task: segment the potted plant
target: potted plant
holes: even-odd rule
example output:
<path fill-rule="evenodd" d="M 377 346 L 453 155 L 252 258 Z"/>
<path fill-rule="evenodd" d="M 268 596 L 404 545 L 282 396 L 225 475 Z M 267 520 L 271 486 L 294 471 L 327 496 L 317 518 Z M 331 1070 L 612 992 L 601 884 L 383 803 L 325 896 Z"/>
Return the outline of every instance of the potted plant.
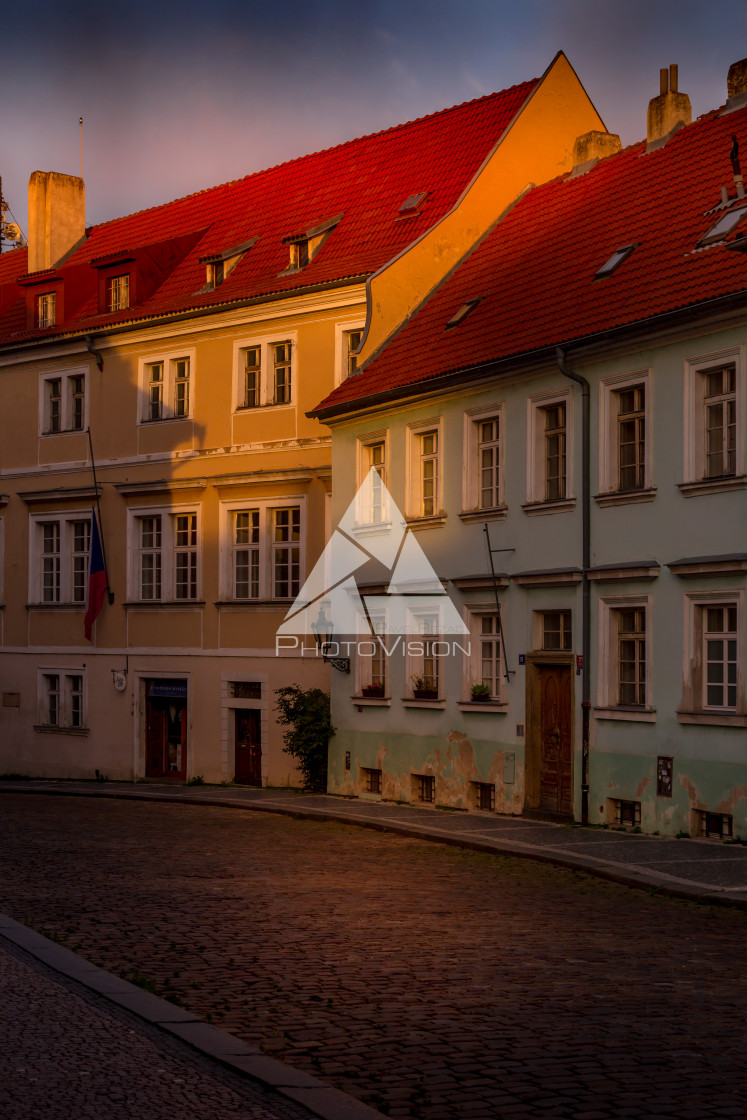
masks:
<path fill-rule="evenodd" d="M 471 686 L 471 698 L 473 702 L 485 703 L 491 699 L 490 687 L 482 683 L 476 683 Z"/>
<path fill-rule="evenodd" d="M 373 683 L 363 686 L 361 690 L 362 696 L 368 698 L 383 698 L 385 694 L 384 686 L 383 682 L 373 682 Z"/>
<path fill-rule="evenodd" d="M 413 694 L 415 699 L 430 700 L 438 699 L 438 689 L 437 682 L 432 676 L 414 674 L 410 676 L 413 683 Z"/>

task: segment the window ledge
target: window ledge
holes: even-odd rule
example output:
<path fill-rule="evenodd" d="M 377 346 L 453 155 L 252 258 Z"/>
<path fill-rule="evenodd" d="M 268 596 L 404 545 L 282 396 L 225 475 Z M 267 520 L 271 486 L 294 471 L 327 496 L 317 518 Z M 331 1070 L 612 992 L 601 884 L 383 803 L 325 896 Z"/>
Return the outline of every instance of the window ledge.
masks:
<path fill-rule="evenodd" d="M 409 708 L 415 708 L 434 709 L 441 710 L 445 709 L 446 703 L 445 699 L 433 700 L 422 700 L 408 697 L 402 699 L 402 706 Z"/>
<path fill-rule="evenodd" d="M 596 719 L 603 719 L 625 721 L 656 722 L 656 710 L 649 708 L 641 708 L 618 706 L 620 707 L 597 707 L 593 708 L 593 713 Z"/>
<path fill-rule="evenodd" d="M 60 602 L 58 603 L 26 603 L 26 609 L 32 611 L 80 611 L 82 612 L 86 610 L 86 603 L 76 603 Z"/>
<path fill-rule="evenodd" d="M 588 570 L 588 579 L 595 582 L 616 581 L 645 581 L 652 580 L 658 577 L 660 572 L 660 565 L 655 561 L 636 563 L 625 563 L 615 566 L 600 566 Z"/>
<path fill-rule="evenodd" d="M 221 600 L 215 601 L 213 605 L 219 608 L 236 608 L 241 610 L 246 609 L 258 608 L 269 609 L 287 609 L 289 605 L 293 603 L 294 599 L 290 597 L 285 599 Z"/>
<path fill-rule="evenodd" d="M 747 727 L 747 714 L 727 711 L 707 711 L 703 710 L 691 711 L 677 710 L 677 719 L 679 723 L 684 724 L 709 725 L 741 727 Z"/>
<path fill-rule="evenodd" d="M 351 531 L 357 535 L 364 535 L 385 532 L 390 532 L 392 528 L 392 524 L 391 520 L 377 522 L 356 522 L 352 527 Z"/>
<path fill-rule="evenodd" d="M 191 414 L 187 416 L 173 416 L 163 417 L 156 419 L 142 418 L 137 422 L 141 426 L 155 426 L 171 424 L 192 422 L 194 418 Z"/>
<path fill-rule="evenodd" d="M 263 404 L 252 406 L 237 406 L 233 413 L 236 415 L 244 413 L 260 412 L 269 409 L 292 409 L 295 407 L 292 401 L 290 402 L 277 403 L 275 402 L 267 402 Z"/>
<path fill-rule="evenodd" d="M 64 436 L 75 434 L 77 435 L 84 434 L 85 429 L 81 428 L 68 428 L 64 429 L 60 429 L 55 431 L 49 430 L 44 430 L 39 433 L 41 438 Z"/>
<path fill-rule="evenodd" d="M 574 509 L 576 504 L 576 498 L 568 498 L 559 500 L 527 502 L 521 506 L 522 510 L 530 516 L 544 514 L 560 513 L 570 511 Z"/>
<path fill-rule="evenodd" d="M 709 479 L 681 483 L 677 485 L 677 489 L 686 497 L 711 494 L 738 489 L 747 488 L 747 475 L 742 475 Z"/>
<path fill-rule="evenodd" d="M 506 518 L 508 510 L 506 505 L 491 507 L 482 509 L 466 510 L 459 513 L 459 518 L 465 523 L 471 523 L 489 521 L 502 520 Z"/>
<path fill-rule="evenodd" d="M 122 605 L 129 610 L 191 610 L 205 606 L 205 600 L 158 601 L 127 601 Z"/>
<path fill-rule="evenodd" d="M 436 515 L 425 517 L 419 517 L 407 516 L 405 519 L 407 525 L 414 530 L 423 529 L 442 526 L 445 522 L 447 517 L 447 513 L 443 512 Z"/>
<path fill-rule="evenodd" d="M 391 707 L 391 697 L 373 697 L 353 696 L 351 699 L 352 705 L 360 707 Z"/>
<path fill-rule="evenodd" d="M 672 573 L 682 578 L 693 578 L 704 576 L 731 574 L 747 571 L 747 554 L 733 554 L 720 556 L 684 558 L 680 560 L 671 562 L 666 565 Z"/>
<path fill-rule="evenodd" d="M 486 702 L 466 701 L 461 701 L 457 702 L 457 707 L 460 711 L 467 712 L 476 712 L 506 714 L 508 710 L 508 702 L 496 701 L 490 701 Z"/>
<path fill-rule="evenodd" d="M 33 725 L 33 731 L 40 733 L 62 735 L 70 735 L 80 737 L 88 736 L 90 733 L 90 728 L 77 728 L 53 725 Z"/>
<path fill-rule="evenodd" d="M 594 495 L 594 499 L 600 507 L 605 507 L 616 506 L 653 501 L 658 490 L 654 487 L 650 487 L 642 489 L 629 491 L 617 491 Z"/>

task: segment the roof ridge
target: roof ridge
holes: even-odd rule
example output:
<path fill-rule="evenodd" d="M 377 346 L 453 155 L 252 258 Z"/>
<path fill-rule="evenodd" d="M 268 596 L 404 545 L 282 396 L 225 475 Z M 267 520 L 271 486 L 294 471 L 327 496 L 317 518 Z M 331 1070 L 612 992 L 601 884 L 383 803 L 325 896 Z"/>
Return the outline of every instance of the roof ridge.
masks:
<path fill-rule="evenodd" d="M 261 175 L 276 171 L 283 167 L 288 167 L 308 159 L 327 154 L 354 144 L 391 134 L 428 120 L 464 109 L 471 106 L 507 95 L 523 87 L 531 88 L 537 85 L 539 78 L 534 78 L 485 95 L 449 106 L 371 133 L 365 133 L 333 145 L 300 155 L 248 173 L 235 179 L 212 185 L 176 198 L 106 220 L 89 227 L 89 233 L 124 220 L 148 214 L 243 182 Z"/>

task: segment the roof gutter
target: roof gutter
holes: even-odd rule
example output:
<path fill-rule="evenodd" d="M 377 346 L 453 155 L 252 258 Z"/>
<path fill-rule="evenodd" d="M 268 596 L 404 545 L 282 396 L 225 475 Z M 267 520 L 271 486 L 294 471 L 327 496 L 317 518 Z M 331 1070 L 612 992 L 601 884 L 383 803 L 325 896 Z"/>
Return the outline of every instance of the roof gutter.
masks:
<path fill-rule="evenodd" d="M 567 368 L 565 351 L 560 346 L 556 350 L 557 366 L 562 375 L 581 386 L 582 404 L 582 764 L 581 787 L 581 822 L 584 826 L 589 824 L 590 755 L 591 667 L 590 663 L 591 643 L 591 614 L 589 570 L 591 566 L 591 488 L 590 465 L 590 386 L 587 378 Z"/>

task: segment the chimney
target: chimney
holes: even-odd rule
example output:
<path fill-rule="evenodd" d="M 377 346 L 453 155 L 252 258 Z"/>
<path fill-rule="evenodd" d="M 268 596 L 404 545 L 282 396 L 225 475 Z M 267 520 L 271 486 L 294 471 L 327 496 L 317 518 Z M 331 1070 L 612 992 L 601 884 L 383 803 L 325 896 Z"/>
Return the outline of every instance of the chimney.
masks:
<path fill-rule="evenodd" d="M 85 238 L 85 189 L 83 178 L 52 172 L 34 171 L 29 179 L 28 210 L 28 271 L 34 272 L 58 266 Z"/>
<path fill-rule="evenodd" d="M 733 111 L 747 104 L 747 59 L 743 59 L 730 66 L 727 79 L 727 92 L 728 98 L 726 111 Z"/>
<path fill-rule="evenodd" d="M 598 161 L 621 151 L 622 147 L 619 136 L 608 132 L 592 130 L 576 138 L 573 151 L 573 165 L 572 176 L 574 177 L 584 174 L 595 166 Z"/>
<path fill-rule="evenodd" d="M 679 128 L 690 123 L 692 119 L 690 100 L 687 95 L 678 92 L 678 65 L 672 64 L 668 69 L 660 69 L 660 94 L 649 102 L 647 118 L 647 151 L 651 151 L 663 146 Z"/>

